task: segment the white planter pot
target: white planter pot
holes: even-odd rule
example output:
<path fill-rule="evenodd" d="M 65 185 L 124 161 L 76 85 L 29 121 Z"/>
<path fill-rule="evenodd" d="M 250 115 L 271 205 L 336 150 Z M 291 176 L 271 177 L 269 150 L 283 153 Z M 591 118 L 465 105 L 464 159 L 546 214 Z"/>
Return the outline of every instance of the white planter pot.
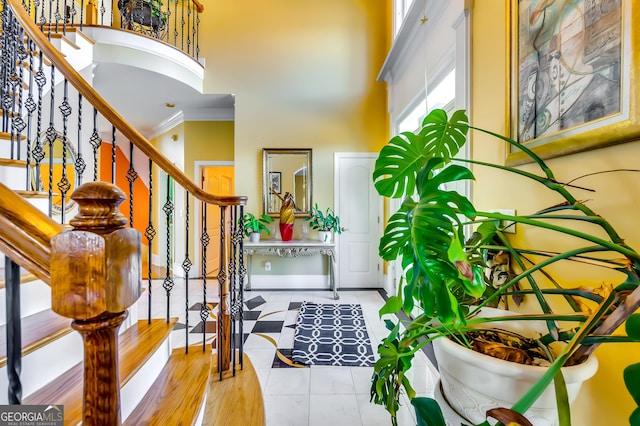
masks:
<path fill-rule="evenodd" d="M 253 232 L 249 234 L 249 241 L 253 243 L 256 243 L 260 241 L 260 235 L 262 235 L 258 232 Z"/>
<path fill-rule="evenodd" d="M 486 410 L 497 407 L 510 407 L 519 400 L 546 371 L 545 367 L 531 366 L 505 361 L 470 350 L 444 337 L 433 340 L 434 349 L 439 368 L 444 396 L 453 410 L 473 424 L 477 424 L 486 420 Z M 552 382 L 525 415 L 535 426 L 550 426 L 557 425 L 557 417 L 555 393 Z M 592 377 L 596 372 L 598 365 L 596 357 L 592 355 L 585 362 L 577 366 L 564 367 L 562 371 L 567 387 L 570 404 L 574 401 L 583 382 Z M 496 327 L 516 332 L 531 337 L 539 334 L 534 331 L 524 331 L 523 326 L 536 328 L 535 322 L 501 322 Z M 482 313 L 487 316 L 505 315 L 505 311 L 488 308 L 484 308 Z"/>
<path fill-rule="evenodd" d="M 332 240 L 333 233 L 330 231 L 318 231 L 319 240 L 323 242 L 324 243 L 330 243 Z"/>

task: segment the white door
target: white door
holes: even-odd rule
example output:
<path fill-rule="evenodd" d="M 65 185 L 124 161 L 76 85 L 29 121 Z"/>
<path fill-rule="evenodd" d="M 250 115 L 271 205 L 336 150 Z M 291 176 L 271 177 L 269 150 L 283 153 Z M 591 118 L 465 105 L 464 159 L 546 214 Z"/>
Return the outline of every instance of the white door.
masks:
<path fill-rule="evenodd" d="M 338 284 L 340 288 L 380 288 L 382 283 L 382 261 L 378 255 L 378 246 L 382 228 L 382 199 L 374 189 L 372 178 L 377 153 L 335 153 L 335 159 L 336 211 L 341 220 L 341 226 L 347 229 L 337 238 L 338 272 Z"/>

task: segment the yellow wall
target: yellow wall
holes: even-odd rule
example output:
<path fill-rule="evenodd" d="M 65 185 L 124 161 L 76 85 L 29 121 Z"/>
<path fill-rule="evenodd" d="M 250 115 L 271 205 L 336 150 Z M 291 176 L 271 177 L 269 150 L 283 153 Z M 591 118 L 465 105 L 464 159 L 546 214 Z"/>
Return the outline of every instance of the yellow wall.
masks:
<path fill-rule="evenodd" d="M 507 132 L 506 108 L 507 92 L 507 48 L 507 21 L 499 18 L 507 15 L 507 1 L 475 1 L 472 16 L 472 100 L 471 119 L 473 124 L 503 134 Z M 596 352 L 600 361 L 600 367 L 595 377 L 585 385 L 573 410 L 573 425 L 628 425 L 628 417 L 635 405 L 624 387 L 621 370 L 630 363 L 640 362 L 640 344 L 619 344 L 600 348 Z M 635 208 L 640 197 L 640 176 L 633 173 L 614 173 L 582 179 L 579 184 L 595 189 L 597 193 L 575 192 L 579 199 L 589 199 L 589 206 L 610 221 L 631 246 L 640 246 L 640 229 L 635 222 Z M 549 196 L 536 184 L 504 175 L 497 171 L 474 167 L 476 181 L 473 185 L 473 198 L 479 209 L 514 208 L 520 213 L 531 212 L 556 203 L 560 200 Z M 640 155 L 640 141 L 548 160 L 548 164 L 554 171 L 559 180 L 566 181 L 578 176 L 598 171 L 620 168 L 634 168 Z M 503 162 L 507 152 L 503 144 L 476 135 L 473 140 L 472 155 L 473 159 L 495 162 Z M 541 240 L 545 246 L 565 244 L 546 235 L 533 235 L 519 232 L 513 237 L 517 244 L 534 245 Z M 598 275 L 596 279 L 574 269 L 570 271 L 560 270 L 572 285 L 591 284 L 599 285 L 606 279 Z M 534 170 L 529 164 L 525 169 Z"/>
<path fill-rule="evenodd" d="M 235 122 L 235 155 L 236 177 L 236 193 L 249 196 L 247 211 L 261 211 L 261 148 L 313 148 L 313 201 L 324 207 L 333 206 L 333 154 L 337 151 L 376 151 L 388 140 L 388 121 L 385 104 L 386 95 L 384 84 L 375 82 L 375 78 L 384 60 L 388 45 L 388 1 L 352 0 L 300 1 L 276 0 L 264 2 L 214 0 L 208 2 L 200 24 L 201 56 L 206 58 L 205 91 L 209 93 L 234 93 L 236 97 Z"/>

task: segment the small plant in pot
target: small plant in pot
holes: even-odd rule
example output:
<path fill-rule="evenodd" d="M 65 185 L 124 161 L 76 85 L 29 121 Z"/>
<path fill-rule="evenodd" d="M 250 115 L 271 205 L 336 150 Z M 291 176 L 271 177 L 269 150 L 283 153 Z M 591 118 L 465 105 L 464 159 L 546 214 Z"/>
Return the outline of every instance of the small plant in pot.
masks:
<path fill-rule="evenodd" d="M 264 231 L 270 236 L 270 230 L 268 226 L 274 220 L 269 216 L 264 214 L 257 218 L 254 214 L 248 212 L 243 215 L 244 229 L 245 235 L 249 237 L 250 242 L 258 242 L 260 239 L 261 232 Z"/>
<path fill-rule="evenodd" d="M 304 219 L 309 222 L 309 227 L 318 231 L 320 241 L 327 243 L 331 243 L 333 233 L 341 234 L 342 230 L 340 223 L 340 219 L 331 208 L 327 208 L 324 212 L 320 209 L 319 210 L 317 202 L 309 212 L 309 217 Z"/>
<path fill-rule="evenodd" d="M 376 189 L 383 197 L 404 198 L 400 210 L 390 217 L 379 247 L 380 256 L 387 261 L 399 260 L 404 276 L 396 294 L 388 299 L 379 314 L 403 313 L 412 317 L 407 321 L 385 321 L 390 334 L 379 344 L 371 391 L 371 400 L 386 407 L 395 426 L 400 393 L 405 391 L 416 410 L 419 425 L 445 425 L 441 409 L 434 399 L 417 397 L 406 374 L 416 352 L 433 341 L 441 375 L 443 397 L 452 407 L 444 407 L 451 424 L 489 424 L 490 417 L 504 424 L 570 425 L 570 404 L 583 381 L 594 375 L 597 364 L 592 352 L 601 343 L 640 341 L 640 315 L 634 313 L 640 306 L 640 254 L 626 244 L 610 223 L 573 195 L 574 187 L 558 181 L 547 164 L 528 148 L 508 138 L 470 125 L 464 111 L 456 111 L 449 119 L 443 110 L 434 110 L 424 119 L 421 129 L 396 136 L 380 151 L 373 176 Z M 480 211 L 464 196 L 443 188 L 449 183 L 474 177 L 471 171 L 452 159 L 467 141 L 469 129 L 491 135 L 500 143 L 512 144 L 527 154 L 539 169 L 538 173 L 499 164 L 461 159 L 477 167 L 498 168 L 512 176 L 532 180 L 561 198 L 561 202 L 522 216 Z M 555 244 L 549 247 L 518 247 L 505 234 L 503 224 L 513 222 L 521 229 L 525 227 L 555 234 L 571 246 L 560 252 Z M 568 261 L 577 268 L 589 266 L 619 279 L 611 285 L 602 285 L 609 279 L 594 274 L 593 282 L 564 285 L 552 267 Z M 497 283 L 485 275 L 490 253 L 509 258 L 513 267 Z M 639 363 L 625 367 L 625 383 L 636 403 L 640 403 L 640 367 Z M 489 307 L 506 307 L 506 299 L 519 302 L 522 296 L 537 304 L 537 313 L 522 313 Z M 492 386 L 501 372 L 515 370 L 517 387 Z M 640 409 L 636 409 L 629 419 L 634 426 L 640 424 Z M 613 332 L 623 324 L 627 334 L 613 336 Z M 465 228 L 474 230 L 470 238 L 465 238 Z M 497 395 L 484 392 L 497 387 Z"/>

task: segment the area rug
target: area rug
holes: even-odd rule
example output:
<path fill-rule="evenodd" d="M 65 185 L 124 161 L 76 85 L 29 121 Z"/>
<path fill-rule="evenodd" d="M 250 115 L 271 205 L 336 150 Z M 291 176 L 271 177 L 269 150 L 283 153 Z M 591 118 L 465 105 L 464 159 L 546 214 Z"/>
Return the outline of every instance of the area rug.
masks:
<path fill-rule="evenodd" d="M 361 306 L 357 304 L 319 304 L 308 302 L 303 302 L 300 308 L 294 336 L 293 361 L 300 364 L 311 365 L 356 366 L 373 366 L 375 361 Z"/>

